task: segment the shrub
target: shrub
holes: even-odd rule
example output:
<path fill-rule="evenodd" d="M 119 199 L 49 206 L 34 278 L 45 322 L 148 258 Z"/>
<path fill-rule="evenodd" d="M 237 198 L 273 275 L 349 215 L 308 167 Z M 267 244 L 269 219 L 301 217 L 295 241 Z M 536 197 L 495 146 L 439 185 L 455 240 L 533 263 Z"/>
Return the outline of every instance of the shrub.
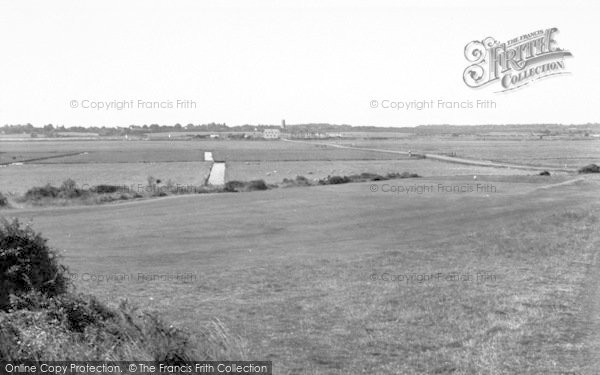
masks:
<path fill-rule="evenodd" d="M 600 173 L 600 166 L 599 166 L 595 164 L 590 164 L 588 165 L 583 167 L 578 170 L 578 173 L 582 174 L 589 173 Z"/>
<path fill-rule="evenodd" d="M 538 174 L 541 176 L 550 176 L 550 172 L 547 171 L 543 171 Z"/>
<path fill-rule="evenodd" d="M 287 187 L 296 186 L 310 186 L 311 184 L 309 179 L 303 176 L 296 176 L 296 178 L 294 179 L 283 178 L 282 184 Z"/>
<path fill-rule="evenodd" d="M 325 179 L 322 179 L 317 182 L 321 185 L 342 184 L 351 182 L 350 178 L 346 176 L 329 176 Z"/>
<path fill-rule="evenodd" d="M 77 187 L 76 183 L 73 179 L 69 178 L 66 180 L 64 180 L 60 188 L 60 190 L 65 191 L 72 191 L 77 189 Z"/>
<path fill-rule="evenodd" d="M 8 207 L 9 206 L 8 199 L 7 197 L 0 192 L 0 208 L 4 207 Z"/>
<path fill-rule="evenodd" d="M 259 190 L 266 190 L 270 187 L 266 184 L 264 180 L 254 180 L 247 182 L 239 181 L 233 180 L 235 181 L 228 181 L 224 186 L 223 191 L 228 192 L 245 192 Z"/>
<path fill-rule="evenodd" d="M 48 184 L 42 187 L 35 187 L 30 189 L 25 193 L 24 198 L 27 200 L 40 200 L 44 198 L 57 198 L 60 193 L 60 189 L 54 186 Z"/>
<path fill-rule="evenodd" d="M 140 311 L 135 307 L 124 301 L 116 308 L 110 308 L 91 295 L 68 293 L 59 296 L 49 297 L 35 292 L 11 298 L 11 309 L 9 313 L 0 313 L 0 361 L 13 360 L 66 360 L 75 356 L 79 360 L 150 360 L 174 363 L 196 359 L 197 350 L 189 335 L 181 330 L 167 324 L 154 313 Z"/>
<path fill-rule="evenodd" d="M 37 291 L 50 296 L 54 296 L 63 293 L 67 290 L 69 283 L 66 273 L 67 269 L 58 263 L 58 254 L 46 244 L 46 240 L 36 233 L 28 226 L 21 226 L 19 220 L 15 219 L 11 222 L 3 219 L 0 223 L 0 310 L 7 308 L 10 294 L 19 294 L 31 291 Z"/>
<path fill-rule="evenodd" d="M 310 185 L 310 180 L 304 176 L 297 176 L 296 179 L 296 183 L 300 185 Z"/>
<path fill-rule="evenodd" d="M 118 192 L 124 189 L 120 186 L 114 185 L 108 185 L 102 184 L 100 185 L 95 186 L 91 189 L 96 193 L 101 194 L 106 194 Z"/>
<path fill-rule="evenodd" d="M 114 318 L 117 315 L 113 311 L 98 301 L 94 296 L 81 294 L 67 293 L 50 298 L 36 291 L 25 294 L 11 296 L 9 305 L 11 311 L 22 310 L 36 311 L 47 310 L 51 316 L 57 322 L 65 327 L 70 331 L 83 333 L 88 326 L 102 326 L 104 321 L 110 318 Z"/>
<path fill-rule="evenodd" d="M 367 174 L 363 173 L 362 172 L 361 177 L 371 181 L 377 181 L 386 180 L 389 179 L 385 177 L 377 174 Z"/>
<path fill-rule="evenodd" d="M 391 179 L 408 178 L 412 178 L 421 177 L 417 174 L 404 172 L 400 174 L 398 173 L 388 173 L 387 175 L 383 176 L 373 173 L 362 173 L 359 175 L 343 176 L 328 176 L 327 178 L 319 180 L 318 183 L 321 185 L 342 184 L 352 182 L 377 181 L 387 180 Z"/>
<path fill-rule="evenodd" d="M 247 184 L 246 191 L 265 190 L 269 189 L 268 188 L 268 187 L 264 180 L 252 180 Z"/>
<path fill-rule="evenodd" d="M 223 190 L 223 191 L 228 192 L 240 192 L 244 185 L 244 182 L 235 180 L 232 181 L 229 181 L 225 183 Z"/>
<path fill-rule="evenodd" d="M 42 187 L 34 187 L 28 190 L 23 197 L 23 200 L 28 201 L 38 201 L 44 199 L 53 199 L 57 198 L 70 199 L 83 197 L 88 195 L 88 192 L 82 189 L 78 189 L 75 181 L 71 179 L 66 179 L 59 188 L 48 184 Z"/>
<path fill-rule="evenodd" d="M 78 187 L 75 181 L 69 178 L 63 182 L 59 190 L 59 198 L 65 198 L 69 199 L 81 197 L 87 194 L 85 190 L 76 188 Z"/>
<path fill-rule="evenodd" d="M 385 180 L 386 178 L 380 175 L 373 173 L 369 173 L 365 172 L 358 175 L 353 175 L 349 176 L 349 179 L 353 182 L 374 181 L 376 181 Z"/>
<path fill-rule="evenodd" d="M 386 176 L 387 178 L 392 179 L 413 178 L 417 178 L 420 177 L 419 175 L 415 173 L 403 172 L 401 173 L 388 173 Z"/>
<path fill-rule="evenodd" d="M 142 311 L 124 300 L 115 308 L 107 306 L 93 296 L 67 291 L 66 269 L 58 264 L 56 253 L 47 247 L 46 240 L 27 226 L 22 228 L 18 220 L 11 222 L 3 221 L 0 227 L 0 294 L 2 305 L 0 312 L 0 361 L 63 361 L 75 358 L 82 361 L 157 361 L 175 364 L 199 359 L 216 360 L 227 358 L 245 359 L 246 347 L 241 339 L 231 335 L 220 322 L 201 329 L 198 339 L 180 329 L 167 324 L 155 313 Z"/>

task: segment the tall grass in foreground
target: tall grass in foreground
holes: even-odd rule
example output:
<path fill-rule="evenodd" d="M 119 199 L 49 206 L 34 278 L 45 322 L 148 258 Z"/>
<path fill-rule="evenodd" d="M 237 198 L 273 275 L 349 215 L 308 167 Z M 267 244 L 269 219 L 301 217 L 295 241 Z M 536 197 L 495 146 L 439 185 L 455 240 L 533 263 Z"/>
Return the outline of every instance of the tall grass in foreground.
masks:
<path fill-rule="evenodd" d="M 93 296 L 77 293 L 69 282 L 67 268 L 58 264 L 58 254 L 46 245 L 46 240 L 28 226 L 23 226 L 16 220 L 11 222 L 3 220 L 0 225 L 0 361 L 13 360 L 111 360 L 150 360 L 177 363 L 183 361 L 219 359 L 244 359 L 245 347 L 241 339 L 232 336 L 221 322 L 216 321 L 202 329 L 199 336 L 192 337 L 182 330 L 167 323 L 154 313 L 142 311 L 124 300 L 116 307 L 108 307 Z"/>

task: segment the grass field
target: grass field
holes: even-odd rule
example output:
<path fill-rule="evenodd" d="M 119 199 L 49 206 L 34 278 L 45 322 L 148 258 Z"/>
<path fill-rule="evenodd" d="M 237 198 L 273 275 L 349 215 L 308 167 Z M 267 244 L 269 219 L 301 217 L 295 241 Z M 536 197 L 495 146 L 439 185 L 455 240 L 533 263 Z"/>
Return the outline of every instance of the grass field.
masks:
<path fill-rule="evenodd" d="M 120 185 L 145 184 L 148 176 L 181 184 L 202 185 L 212 164 L 203 160 L 205 150 L 227 163 L 226 180 L 262 179 L 273 184 L 301 175 L 311 179 L 364 173 L 412 172 L 423 178 L 337 185 L 275 189 L 262 192 L 176 196 L 97 206 L 4 209 L 2 213 L 29 221 L 62 252 L 77 287 L 113 304 L 123 297 L 157 312 L 192 334 L 216 318 L 224 324 L 229 335 L 251 359 L 273 360 L 276 374 L 439 374 L 580 372 L 597 368 L 592 355 L 600 345 L 600 339 L 589 327 L 589 321 L 600 320 L 600 298 L 600 270 L 596 263 L 600 208 L 598 177 L 553 172 L 551 177 L 538 176 L 536 171 L 474 166 L 314 144 L 282 141 L 82 141 L 0 142 L 0 161 L 9 163 L 32 159 L 45 159 L 0 168 L 0 191 L 22 193 L 31 187 L 73 179 L 80 185 L 115 184 Z M 395 140 L 343 140 L 342 144 L 383 149 L 433 153 L 456 152 L 457 156 L 529 164 L 559 165 L 564 162 L 574 168 L 597 161 L 599 154 L 592 141 L 496 141 L 490 142 L 415 137 Z M 465 187 L 475 189 L 465 193 L 455 192 Z"/>
<path fill-rule="evenodd" d="M 216 160 L 237 161 L 293 161 L 374 160 L 405 160 L 405 156 L 397 154 L 389 154 L 329 147 L 316 144 L 325 142 L 360 147 L 406 151 L 410 150 L 416 153 L 436 153 L 445 154 L 454 153 L 459 157 L 533 165 L 562 167 L 566 164 L 569 169 L 600 161 L 600 140 L 543 140 L 529 139 L 520 141 L 514 140 L 487 140 L 470 137 L 435 137 L 431 136 L 390 139 L 365 139 L 314 141 L 310 144 L 255 140 L 251 141 L 201 140 L 187 141 L 48 141 L 0 142 L 0 163 L 17 162 L 24 160 L 73 153 L 83 153 L 79 155 L 38 161 L 35 163 L 114 163 L 203 161 L 204 151 L 212 151 Z"/>
<path fill-rule="evenodd" d="M 233 165 L 251 162 L 268 163 L 286 161 L 310 161 L 314 164 L 326 164 L 336 161 L 350 166 L 370 160 L 408 159 L 401 155 L 388 155 L 375 152 L 342 149 L 306 144 L 289 144 L 282 142 L 262 141 L 65 141 L 46 141 L 0 142 L 0 163 L 17 163 L 33 159 L 42 159 L 27 162 L 23 165 L 11 165 L 0 167 L 0 191 L 22 193 L 34 186 L 41 186 L 49 183 L 57 186 L 69 177 L 81 185 L 111 184 L 126 185 L 145 183 L 148 176 L 185 185 L 202 185 L 210 171 L 210 163 L 204 161 L 204 151 L 212 151 L 215 160 L 226 160 Z M 255 176 L 239 172 L 239 168 L 234 168 L 234 172 L 228 175 L 232 179 L 249 179 L 264 178 L 268 171 L 257 170 Z M 284 177 L 274 175 L 273 179 L 265 178 L 273 182 L 280 182 Z M 298 174 L 289 172 L 289 176 L 294 177 Z"/>
<path fill-rule="evenodd" d="M 335 143 L 360 147 L 406 151 L 410 150 L 418 153 L 430 153 L 447 154 L 454 153 L 458 157 L 540 166 L 577 168 L 592 163 L 597 163 L 600 159 L 600 141 L 596 139 L 574 141 L 570 140 L 538 140 L 534 139 L 520 140 L 488 140 L 484 138 L 464 137 L 413 137 L 400 140 L 352 140 L 336 141 Z"/>
<path fill-rule="evenodd" d="M 285 142 L 256 140 L 252 141 L 201 140 L 197 141 L 39 141 L 17 142 L 0 142 L 0 162 L 18 162 L 23 160 L 72 153 L 86 153 L 81 155 L 49 159 L 37 163 L 115 163 L 203 161 L 204 151 L 212 151 L 214 156 L 215 160 L 238 161 L 282 160 L 367 160 L 390 159 L 405 159 L 403 155 L 388 155 L 369 151 L 347 150 L 308 144 L 290 144 Z"/>
<path fill-rule="evenodd" d="M 409 171 L 424 176 L 480 175 L 512 175 L 529 174 L 534 172 L 505 169 L 478 167 L 411 159 L 403 155 L 338 148 L 314 144 L 267 141 L 235 141 L 213 140 L 185 141 L 115 141 L 48 140 L 44 141 L 0 141 L 0 163 L 15 163 L 36 159 L 23 165 L 11 165 L 0 168 L 0 191 L 21 193 L 32 187 L 48 183 L 59 184 L 68 177 L 82 184 L 132 184 L 143 183 L 150 174 L 165 181 L 169 179 L 181 184 L 201 184 L 209 172 L 210 165 L 204 162 L 204 151 L 212 151 L 215 160 L 227 160 L 227 180 L 240 180 L 263 179 L 270 183 L 277 183 L 286 178 L 295 178 L 298 174 L 314 179 L 336 174 L 345 175 L 364 172 L 381 173 Z M 454 152 L 478 159 L 488 158 L 533 164 L 537 161 L 526 160 L 523 155 L 534 147 L 541 150 L 537 155 L 550 155 L 546 163 L 561 166 L 564 161 L 571 167 L 578 167 L 597 160 L 600 155 L 594 141 L 577 141 L 576 147 L 564 141 L 496 141 L 492 142 L 472 141 L 459 141 L 450 139 L 414 137 L 405 139 L 336 141 L 341 144 L 353 144 L 359 147 L 369 147 L 394 150 L 443 153 Z M 557 160 L 555 155 L 566 155 Z"/>
<path fill-rule="evenodd" d="M 22 194 L 34 186 L 43 186 L 49 183 L 57 187 L 68 178 L 74 179 L 78 186 L 87 189 L 100 184 L 109 184 L 123 186 L 128 186 L 141 184 L 146 185 L 148 176 L 152 176 L 165 182 L 170 179 L 176 184 L 202 186 L 209 174 L 211 163 L 207 162 L 179 162 L 165 163 L 159 162 L 155 163 L 92 163 L 70 164 L 26 164 L 18 166 L 11 166 L 0 168 L 1 192 Z"/>
<path fill-rule="evenodd" d="M 503 177 L 481 178 L 480 183 L 494 183 L 496 193 L 452 193 L 398 194 L 383 192 L 385 184 L 468 184 L 474 181 L 456 177 L 449 179 L 414 179 L 377 183 L 379 192 L 372 192 L 371 183 L 272 190 L 265 192 L 174 197 L 109 206 L 14 211 L 50 239 L 51 245 L 64 250 L 65 261 L 71 268 L 77 286 L 112 302 L 124 296 L 148 308 L 157 310 L 193 332 L 198 325 L 218 317 L 232 334 L 242 337 L 251 358 L 272 359 L 276 374 L 329 374 L 366 373 L 399 374 L 426 373 L 430 374 L 515 373 L 581 371 L 586 363 L 588 333 L 576 323 L 586 302 L 579 296 L 596 270 L 591 264 L 598 245 L 598 181 L 591 179 L 544 188 L 565 179 Z M 140 280 L 139 275 L 194 275 L 181 280 Z M 126 280 L 98 280 L 121 274 L 132 275 Z M 419 274 L 443 277 L 419 282 Z M 403 275 L 413 275 L 413 282 L 407 282 Z M 464 279 L 453 280 L 455 272 Z"/>
<path fill-rule="evenodd" d="M 406 160 L 381 160 L 367 161 L 363 160 L 343 161 L 339 160 L 333 161 L 273 161 L 251 162 L 227 162 L 226 180 L 248 180 L 260 178 L 269 183 L 279 183 L 285 178 L 294 178 L 299 175 L 312 179 L 320 179 L 332 175 L 346 175 L 359 174 L 364 172 L 377 173 L 382 175 L 396 172 L 401 173 L 405 171 L 417 174 L 421 176 L 490 175 L 527 175 L 535 172 L 504 168 L 494 168 L 445 163 L 427 160 Z"/>

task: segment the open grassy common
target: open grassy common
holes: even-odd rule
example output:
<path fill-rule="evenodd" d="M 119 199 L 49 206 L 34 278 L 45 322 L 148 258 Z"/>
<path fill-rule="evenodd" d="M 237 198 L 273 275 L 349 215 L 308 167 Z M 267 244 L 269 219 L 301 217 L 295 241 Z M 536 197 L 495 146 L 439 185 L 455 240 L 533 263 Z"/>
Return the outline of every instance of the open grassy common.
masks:
<path fill-rule="evenodd" d="M 533 171 L 471 166 L 383 153 L 299 143 L 255 141 L 66 141 L 58 142 L 0 142 L 0 160 L 24 164 L 0 167 L 0 191 L 20 190 L 69 177 L 80 181 L 119 182 L 124 179 L 145 181 L 146 175 L 182 182 L 199 183 L 205 179 L 212 163 L 204 160 L 204 152 L 211 151 L 215 159 L 227 162 L 227 180 L 265 179 L 274 182 L 301 174 L 307 178 L 358 173 L 414 172 L 423 177 L 337 185 L 279 188 L 259 192 L 186 195 L 90 206 L 9 208 L 1 211 L 3 216 L 20 218 L 48 238 L 50 245 L 60 251 L 76 286 L 110 304 L 124 298 L 163 315 L 175 325 L 195 335 L 201 326 L 218 319 L 244 359 L 272 360 L 275 374 L 474 374 L 593 373 L 600 362 L 600 270 L 598 260 L 600 245 L 600 180 L 594 176 L 566 172 L 544 177 Z M 407 139 L 348 142 L 375 148 L 436 152 L 451 152 L 481 160 L 527 161 L 525 148 L 510 142 L 441 142 L 405 143 Z M 528 146 L 537 161 L 553 164 L 568 160 L 573 169 L 600 158 L 594 143 L 534 141 Z"/>

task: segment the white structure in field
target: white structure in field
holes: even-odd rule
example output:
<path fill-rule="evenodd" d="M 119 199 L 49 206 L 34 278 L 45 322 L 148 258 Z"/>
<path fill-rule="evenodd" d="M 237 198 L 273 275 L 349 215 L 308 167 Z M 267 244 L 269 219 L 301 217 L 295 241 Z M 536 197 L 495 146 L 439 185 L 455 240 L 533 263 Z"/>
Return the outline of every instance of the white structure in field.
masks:
<path fill-rule="evenodd" d="M 212 166 L 208 179 L 207 184 L 214 186 L 221 186 L 225 184 L 225 170 L 226 166 L 225 162 L 215 162 Z"/>
<path fill-rule="evenodd" d="M 281 134 L 280 129 L 264 129 L 263 135 L 264 139 L 279 139 Z"/>

